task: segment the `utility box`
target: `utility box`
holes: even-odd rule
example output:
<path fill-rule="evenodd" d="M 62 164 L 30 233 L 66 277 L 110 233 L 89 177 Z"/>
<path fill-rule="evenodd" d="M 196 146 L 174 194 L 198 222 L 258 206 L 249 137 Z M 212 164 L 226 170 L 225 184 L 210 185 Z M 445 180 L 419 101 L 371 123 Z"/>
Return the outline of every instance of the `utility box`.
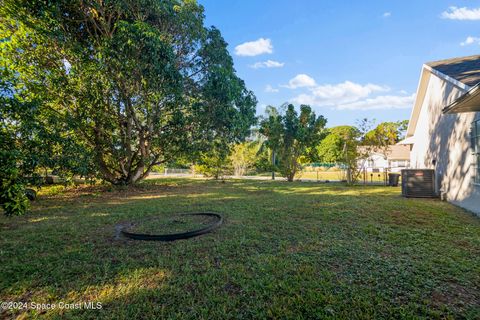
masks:
<path fill-rule="evenodd" d="M 401 170 L 402 180 L 402 194 L 404 197 L 425 198 L 433 198 L 438 197 L 435 190 L 435 170 L 431 169 L 405 169 Z"/>

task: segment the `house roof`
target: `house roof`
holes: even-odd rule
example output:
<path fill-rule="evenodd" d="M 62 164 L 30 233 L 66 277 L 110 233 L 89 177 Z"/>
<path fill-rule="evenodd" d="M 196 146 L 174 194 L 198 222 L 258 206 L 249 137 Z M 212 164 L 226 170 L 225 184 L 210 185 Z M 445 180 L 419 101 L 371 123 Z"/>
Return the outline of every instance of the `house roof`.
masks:
<path fill-rule="evenodd" d="M 390 160 L 409 160 L 410 158 L 410 146 L 406 145 L 390 145 L 387 154 L 387 158 Z"/>
<path fill-rule="evenodd" d="M 480 112 L 480 85 L 476 85 L 463 95 L 452 103 L 443 108 L 442 111 L 444 113 L 452 113 L 475 112 Z"/>
<path fill-rule="evenodd" d="M 480 83 L 480 55 L 472 55 L 474 56 L 460 57 L 437 61 L 430 62 L 426 63 L 426 65 L 470 87 Z"/>
<path fill-rule="evenodd" d="M 472 56 L 461 57 L 429 62 L 423 65 L 417 90 L 415 102 L 411 114 L 406 136 L 410 137 L 414 135 L 418 119 L 425 96 L 430 78 L 433 75 L 450 83 L 457 87 L 459 91 L 465 93 L 472 90 L 471 94 L 463 97 L 459 97 L 453 101 L 446 101 L 446 105 L 441 109 L 445 113 L 478 111 L 478 106 L 474 105 L 478 102 L 471 99 L 477 92 L 473 90 L 477 85 L 480 85 L 480 55 L 474 55 Z"/>
<path fill-rule="evenodd" d="M 384 150 L 380 148 L 374 148 L 372 149 L 372 153 L 381 154 L 387 157 L 388 160 L 409 160 L 410 158 L 410 146 L 408 145 L 391 145 L 387 147 L 389 148 L 385 150 Z M 367 150 L 367 147 L 362 147 L 362 146 L 358 148 L 364 152 Z"/>
<path fill-rule="evenodd" d="M 414 144 L 414 140 L 412 135 L 411 137 L 406 138 L 403 140 L 397 143 L 397 145 L 410 145 Z"/>

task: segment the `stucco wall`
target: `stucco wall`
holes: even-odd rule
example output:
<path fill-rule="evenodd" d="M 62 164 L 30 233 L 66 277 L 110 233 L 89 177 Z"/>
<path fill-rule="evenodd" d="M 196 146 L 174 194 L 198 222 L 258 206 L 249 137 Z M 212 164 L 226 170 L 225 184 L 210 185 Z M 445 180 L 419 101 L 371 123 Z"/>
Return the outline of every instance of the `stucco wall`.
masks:
<path fill-rule="evenodd" d="M 385 168 L 388 168 L 389 172 L 399 173 L 403 169 L 409 167 L 408 163 L 404 166 L 400 167 L 397 165 L 399 160 L 387 160 L 384 155 L 376 153 L 372 153 L 366 161 L 362 160 L 358 161 L 358 167 L 363 170 L 364 169 L 371 173 L 373 169 L 381 169 L 382 173 Z M 373 161 L 373 167 L 371 162 L 371 161 Z"/>
<path fill-rule="evenodd" d="M 385 159 L 385 156 L 378 154 L 372 154 L 366 162 L 365 164 L 368 168 L 370 166 L 368 160 L 373 160 L 373 167 L 376 168 L 383 168 L 381 169 L 388 167 L 388 161 L 389 160 Z"/>
<path fill-rule="evenodd" d="M 475 119 L 480 117 L 480 113 L 442 114 L 441 109 L 463 94 L 463 90 L 444 80 L 431 74 L 414 135 L 414 143 L 411 154 L 411 167 L 416 168 L 427 168 L 436 169 L 437 190 L 445 195 L 448 201 L 463 207 L 480 215 L 480 186 L 472 184 L 473 168 L 473 158 L 470 148 L 470 126 Z"/>

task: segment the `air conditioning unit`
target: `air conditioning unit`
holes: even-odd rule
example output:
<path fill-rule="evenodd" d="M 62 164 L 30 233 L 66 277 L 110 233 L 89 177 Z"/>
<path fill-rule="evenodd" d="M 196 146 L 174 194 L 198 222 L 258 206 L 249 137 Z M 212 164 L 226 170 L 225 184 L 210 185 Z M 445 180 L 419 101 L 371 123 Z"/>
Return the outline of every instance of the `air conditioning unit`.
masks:
<path fill-rule="evenodd" d="M 433 198 L 438 197 L 435 190 L 435 170 L 431 169 L 401 169 L 402 183 L 402 194 L 404 197 L 427 198 Z"/>

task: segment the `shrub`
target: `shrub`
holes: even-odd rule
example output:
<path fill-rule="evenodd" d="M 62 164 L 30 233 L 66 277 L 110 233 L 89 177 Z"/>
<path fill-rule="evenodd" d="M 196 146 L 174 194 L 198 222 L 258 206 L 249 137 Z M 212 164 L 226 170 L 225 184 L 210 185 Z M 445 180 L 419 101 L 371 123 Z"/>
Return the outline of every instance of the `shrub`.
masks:
<path fill-rule="evenodd" d="M 14 180 L 6 183 L 2 183 L 2 186 L 0 192 L 0 204 L 4 211 L 7 216 L 18 215 L 22 215 L 28 210 L 29 206 L 29 200 L 26 195 L 26 191 L 23 185 L 19 183 L 15 183 Z"/>
<path fill-rule="evenodd" d="M 19 167 L 20 159 L 18 150 L 7 150 L 3 148 L 0 151 L 0 205 L 3 209 L 5 214 L 8 216 L 24 214 L 28 209 L 29 205 L 29 201 L 26 195 L 23 179 L 21 177 L 21 170 Z"/>

